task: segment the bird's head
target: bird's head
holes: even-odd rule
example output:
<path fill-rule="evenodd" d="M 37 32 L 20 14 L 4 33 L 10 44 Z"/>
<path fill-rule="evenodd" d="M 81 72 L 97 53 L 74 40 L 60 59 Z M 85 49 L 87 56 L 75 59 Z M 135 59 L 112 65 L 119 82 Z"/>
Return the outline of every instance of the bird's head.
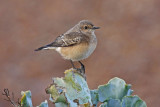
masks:
<path fill-rule="evenodd" d="M 83 20 L 79 22 L 79 28 L 82 33 L 86 34 L 90 34 L 94 33 L 95 30 L 101 28 L 99 27 L 94 26 L 91 22 L 86 20 Z"/>

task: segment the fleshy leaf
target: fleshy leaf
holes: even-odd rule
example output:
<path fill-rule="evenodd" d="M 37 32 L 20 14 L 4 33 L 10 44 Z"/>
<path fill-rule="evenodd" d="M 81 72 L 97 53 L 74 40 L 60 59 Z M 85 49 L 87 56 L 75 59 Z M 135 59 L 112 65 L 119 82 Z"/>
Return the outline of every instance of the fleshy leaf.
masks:
<path fill-rule="evenodd" d="M 55 103 L 55 107 L 68 107 L 68 105 L 67 104 L 62 102 L 57 102 L 59 103 Z"/>
<path fill-rule="evenodd" d="M 48 107 L 48 103 L 46 99 L 44 102 L 43 102 L 38 106 L 36 107 Z"/>
<path fill-rule="evenodd" d="M 123 107 L 121 105 L 121 101 L 117 99 L 112 99 L 108 100 L 108 101 L 103 103 L 102 105 L 101 103 L 101 107 Z"/>
<path fill-rule="evenodd" d="M 66 98 L 65 98 L 64 94 L 63 90 L 64 92 L 63 87 L 56 86 L 55 84 L 51 84 L 47 89 L 46 87 L 46 93 L 49 94 L 50 94 L 50 99 L 49 97 L 50 101 L 54 102 L 52 103 L 60 102 L 64 102 L 65 103 L 66 102 Z"/>
<path fill-rule="evenodd" d="M 53 84 L 51 84 L 51 86 L 46 89 L 46 92 L 51 95 L 50 100 L 55 103 L 61 102 L 66 103 L 71 107 L 77 107 L 75 106 L 80 105 L 87 104 L 92 105 L 90 91 L 88 87 L 87 83 L 83 77 L 76 71 L 72 69 L 65 71 L 65 77 L 63 78 L 53 78 Z M 63 99 L 65 101 L 60 101 Z M 74 71 L 74 75 L 73 73 Z"/>
<path fill-rule="evenodd" d="M 115 77 L 116 78 L 111 79 L 108 83 L 104 85 L 100 85 L 98 88 L 99 101 L 103 102 L 110 99 L 120 99 L 120 100 L 125 96 L 128 94 L 128 95 L 132 94 L 132 93 L 131 89 L 130 91 L 131 85 L 127 85 L 124 80 L 123 80 L 119 78 Z"/>
<path fill-rule="evenodd" d="M 123 107 L 121 105 L 121 101 L 118 99 L 111 99 L 106 102 L 108 102 L 107 105 L 109 107 Z"/>
<path fill-rule="evenodd" d="M 100 107 L 108 107 L 107 104 L 107 102 L 105 102 L 101 104 Z"/>
<path fill-rule="evenodd" d="M 31 96 L 31 92 L 29 91 L 24 91 L 26 92 L 22 91 L 21 94 L 22 95 L 21 102 L 21 106 L 24 107 L 33 107 L 32 102 Z"/>
<path fill-rule="evenodd" d="M 98 90 L 96 89 L 97 90 L 92 90 L 90 91 L 91 95 L 91 99 L 94 106 L 97 107 L 98 101 L 99 101 L 98 98 Z"/>
<path fill-rule="evenodd" d="M 147 107 L 146 103 L 142 100 L 136 95 L 134 96 L 125 96 L 122 100 L 122 107 Z"/>

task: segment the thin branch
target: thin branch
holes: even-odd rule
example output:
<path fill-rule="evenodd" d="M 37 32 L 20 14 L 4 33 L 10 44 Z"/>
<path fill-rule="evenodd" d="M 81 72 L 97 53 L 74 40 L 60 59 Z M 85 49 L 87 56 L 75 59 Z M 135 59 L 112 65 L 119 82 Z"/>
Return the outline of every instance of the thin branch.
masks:
<path fill-rule="evenodd" d="M 21 103 L 19 97 L 18 100 L 16 103 L 21 107 Z"/>
<path fill-rule="evenodd" d="M 10 96 L 10 93 L 8 89 L 4 89 L 4 93 L 1 94 L 7 97 L 7 99 L 3 99 L 10 102 L 14 107 L 18 107 L 18 106 L 20 107 L 20 102 L 19 102 L 19 98 L 17 104 L 15 103 L 15 101 L 14 101 L 14 93 L 12 92 L 12 96 Z M 17 105 L 18 104 L 18 105 Z"/>

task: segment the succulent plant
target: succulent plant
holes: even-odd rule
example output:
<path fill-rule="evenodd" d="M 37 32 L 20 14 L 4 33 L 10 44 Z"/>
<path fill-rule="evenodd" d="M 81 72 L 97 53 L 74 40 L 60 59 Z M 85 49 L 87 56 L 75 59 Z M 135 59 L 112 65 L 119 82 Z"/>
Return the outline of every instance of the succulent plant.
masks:
<path fill-rule="evenodd" d="M 87 82 L 83 77 L 83 76 L 72 69 L 65 71 L 65 77 L 61 78 L 53 78 L 53 83 L 49 85 L 50 86 L 46 88 L 46 93 L 50 95 L 50 101 L 54 103 L 56 107 L 76 107 L 80 106 L 85 107 L 98 107 L 96 106 L 100 105 L 100 107 L 147 107 L 146 103 L 142 100 L 136 95 L 133 95 L 132 97 L 133 90 L 131 90 L 131 86 L 130 84 L 126 84 L 125 81 L 117 77 L 114 78 L 110 80 L 107 84 L 101 85 L 97 88 L 99 89 L 90 90 L 88 87 Z M 27 92 L 22 92 L 21 105 L 24 107 L 32 107 L 31 92 L 29 91 L 25 91 Z M 43 101 L 39 106 L 36 107 L 48 107 L 48 104 L 46 99 L 44 103 Z"/>

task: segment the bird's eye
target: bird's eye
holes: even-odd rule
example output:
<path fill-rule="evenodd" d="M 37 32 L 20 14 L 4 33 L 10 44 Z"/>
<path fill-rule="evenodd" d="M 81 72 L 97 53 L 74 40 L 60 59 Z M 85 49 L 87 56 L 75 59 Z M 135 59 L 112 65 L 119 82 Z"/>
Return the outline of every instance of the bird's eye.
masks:
<path fill-rule="evenodd" d="M 86 27 L 85 25 L 84 29 L 88 29 L 87 25 Z"/>

